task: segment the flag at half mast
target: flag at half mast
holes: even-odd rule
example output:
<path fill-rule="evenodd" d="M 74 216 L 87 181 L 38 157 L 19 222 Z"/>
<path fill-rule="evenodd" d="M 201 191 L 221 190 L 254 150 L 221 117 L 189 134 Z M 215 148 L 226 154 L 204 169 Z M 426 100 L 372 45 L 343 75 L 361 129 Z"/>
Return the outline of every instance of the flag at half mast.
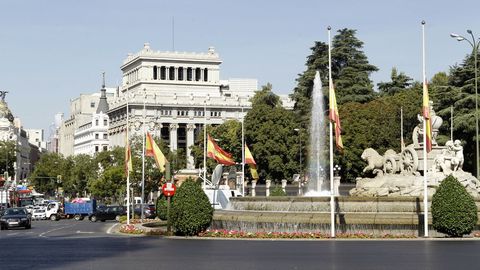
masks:
<path fill-rule="evenodd" d="M 156 164 L 160 171 L 160 172 L 164 172 L 165 170 L 165 166 L 168 161 L 165 157 L 156 143 L 149 132 L 147 132 L 146 135 L 146 142 L 145 155 L 148 156 L 154 157 Z"/>
<path fill-rule="evenodd" d="M 425 139 L 426 137 L 426 151 L 427 153 L 431 151 L 432 149 L 432 127 L 430 111 L 429 104 L 429 99 L 427 82 L 425 81 L 424 80 L 423 87 L 423 100 L 422 111 L 425 123 L 426 134 Z"/>
<path fill-rule="evenodd" d="M 331 78 L 329 80 L 329 120 L 333 123 L 334 127 L 336 145 L 339 150 L 343 150 L 343 144 L 341 136 L 341 126 L 340 121 L 334 88 Z M 319 85 L 318 87 L 321 87 L 320 79 L 320 75 L 318 71 L 317 70 L 314 81 L 314 86 Z"/>
<path fill-rule="evenodd" d="M 208 135 L 207 146 L 207 157 L 209 157 L 215 159 L 219 164 L 223 164 L 228 166 L 233 165 L 235 165 L 235 161 L 233 159 L 231 154 L 227 152 L 217 145 L 217 144 L 210 135 Z"/>
<path fill-rule="evenodd" d="M 252 177 L 253 178 L 257 180 L 259 179 L 258 172 L 257 173 L 256 163 L 247 145 L 245 143 L 245 163 L 250 165 L 250 170 Z"/>

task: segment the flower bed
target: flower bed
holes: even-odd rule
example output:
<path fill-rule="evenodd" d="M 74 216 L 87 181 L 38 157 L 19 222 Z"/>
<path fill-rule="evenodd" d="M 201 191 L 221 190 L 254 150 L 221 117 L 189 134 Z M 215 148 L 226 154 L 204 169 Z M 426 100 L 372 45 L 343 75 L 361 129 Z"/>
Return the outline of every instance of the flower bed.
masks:
<path fill-rule="evenodd" d="M 318 232 L 295 232 L 291 233 L 287 232 L 254 232 L 256 233 L 231 230 L 208 230 L 199 234 L 200 237 L 209 237 L 232 238 L 247 238 L 270 239 L 329 239 L 331 238 L 329 234 L 322 233 Z M 369 234 L 360 232 L 356 233 L 338 233 L 335 238 L 360 239 L 374 239 L 379 238 L 383 239 L 385 238 L 389 239 L 398 238 L 418 238 L 414 235 L 398 235 L 386 234 L 379 237 Z"/>

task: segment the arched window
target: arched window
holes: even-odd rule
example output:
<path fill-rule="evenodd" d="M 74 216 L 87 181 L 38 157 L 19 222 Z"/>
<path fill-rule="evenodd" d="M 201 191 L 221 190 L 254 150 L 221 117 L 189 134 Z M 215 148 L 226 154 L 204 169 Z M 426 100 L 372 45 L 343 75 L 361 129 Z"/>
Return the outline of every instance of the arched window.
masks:
<path fill-rule="evenodd" d="M 171 66 L 170 65 L 169 72 L 169 80 L 175 80 L 175 67 Z"/>
<path fill-rule="evenodd" d="M 156 80 L 157 80 L 157 68 L 156 64 L 153 68 L 153 79 Z"/>
<path fill-rule="evenodd" d="M 178 75 L 177 77 L 179 81 L 183 81 L 184 79 L 184 74 L 183 76 L 184 70 L 184 68 L 183 67 L 179 67 L 178 70 Z"/>
<path fill-rule="evenodd" d="M 191 67 L 188 67 L 187 70 L 187 81 L 192 81 L 193 75 L 193 73 L 192 75 L 193 71 Z"/>
<path fill-rule="evenodd" d="M 203 80 L 206 82 L 208 81 L 208 69 L 206 68 L 205 67 L 204 72 Z"/>
<path fill-rule="evenodd" d="M 195 73 L 195 79 L 196 81 L 200 81 L 201 75 L 201 70 L 200 68 L 196 68 Z"/>
<path fill-rule="evenodd" d="M 165 66 L 161 66 L 160 69 L 160 79 L 162 80 L 166 80 L 166 68 Z"/>

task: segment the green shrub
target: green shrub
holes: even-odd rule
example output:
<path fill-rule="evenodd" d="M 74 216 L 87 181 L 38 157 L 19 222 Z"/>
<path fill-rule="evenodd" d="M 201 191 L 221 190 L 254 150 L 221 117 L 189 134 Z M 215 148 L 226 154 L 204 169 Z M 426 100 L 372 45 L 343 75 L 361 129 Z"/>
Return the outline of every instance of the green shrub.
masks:
<path fill-rule="evenodd" d="M 477 222 L 477 210 L 475 202 L 473 198 L 456 178 L 451 175 L 442 181 L 432 199 L 432 205 L 431 209 L 432 213 L 433 227 L 436 231 L 446 234 L 453 237 L 462 237 L 463 235 L 471 233 Z"/>
<path fill-rule="evenodd" d="M 171 222 L 175 230 L 177 235 L 184 235 L 193 236 L 207 229 L 212 221 L 213 215 L 213 209 L 208 198 L 200 186 L 194 181 L 188 178 L 177 190 L 176 194 L 174 195 L 175 203 L 171 206 L 171 210 L 170 214 Z"/>
<path fill-rule="evenodd" d="M 162 220 L 167 220 L 167 196 L 166 198 L 163 194 L 163 192 L 160 197 L 157 198 L 156 205 L 156 215 Z M 173 204 L 173 200 L 171 198 L 171 205 Z"/>
<path fill-rule="evenodd" d="M 283 190 L 281 186 L 275 186 L 271 192 L 270 193 L 271 196 L 287 196 L 286 192 Z"/>

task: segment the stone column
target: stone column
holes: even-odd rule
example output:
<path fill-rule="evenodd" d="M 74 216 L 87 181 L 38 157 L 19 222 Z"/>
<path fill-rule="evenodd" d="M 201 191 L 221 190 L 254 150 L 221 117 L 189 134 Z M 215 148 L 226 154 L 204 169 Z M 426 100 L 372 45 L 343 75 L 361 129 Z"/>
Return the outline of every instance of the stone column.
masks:
<path fill-rule="evenodd" d="M 170 149 L 171 151 L 175 151 L 178 147 L 177 136 L 177 130 L 179 126 L 179 125 L 175 123 L 171 123 L 169 126 L 170 132 Z"/>
<path fill-rule="evenodd" d="M 333 189 L 334 195 L 338 196 L 339 194 L 339 189 L 341 177 L 339 176 L 334 176 L 334 191 Z"/>
<path fill-rule="evenodd" d="M 298 194 L 299 196 L 303 195 L 302 192 L 303 194 L 302 190 L 303 192 L 303 184 L 301 178 L 298 182 Z"/>
<path fill-rule="evenodd" d="M 187 169 L 194 169 L 194 160 L 192 156 L 191 155 L 191 150 L 190 148 L 193 144 L 194 146 L 194 131 L 196 127 L 195 124 L 187 124 L 187 141 L 186 145 L 187 165 Z"/>
<path fill-rule="evenodd" d="M 254 197 L 256 196 L 256 192 L 255 191 L 257 180 L 253 179 L 252 181 L 251 188 L 251 196 Z"/>
<path fill-rule="evenodd" d="M 266 195 L 267 197 L 270 196 L 270 192 L 271 180 L 266 180 Z"/>
<path fill-rule="evenodd" d="M 286 192 L 287 181 L 288 180 L 284 179 L 282 180 L 281 181 L 281 185 L 283 192 Z"/>

